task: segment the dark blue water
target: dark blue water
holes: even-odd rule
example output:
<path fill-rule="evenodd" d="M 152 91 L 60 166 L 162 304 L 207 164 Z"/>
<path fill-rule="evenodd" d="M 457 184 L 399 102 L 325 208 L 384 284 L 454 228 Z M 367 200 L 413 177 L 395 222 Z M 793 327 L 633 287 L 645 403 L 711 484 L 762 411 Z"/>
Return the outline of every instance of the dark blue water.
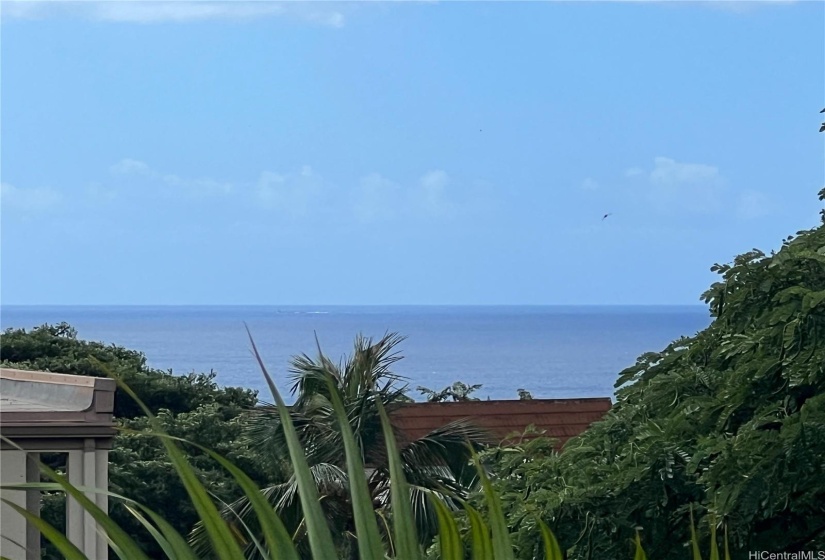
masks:
<path fill-rule="evenodd" d="M 218 383 L 258 389 L 263 397 L 269 396 L 253 358 L 243 322 L 247 323 L 268 366 L 283 390 L 287 387 L 288 359 L 299 352 L 315 356 L 315 332 L 325 353 L 337 360 L 350 351 L 355 334 L 379 337 L 389 330 L 408 337 L 398 349 L 405 358 L 397 364 L 396 372 L 409 378 L 411 389 L 421 385 L 438 390 L 457 380 L 484 386 L 477 394 L 483 398 L 517 398 L 517 388 L 527 389 L 537 398 L 612 396 L 616 375 L 644 352 L 661 350 L 671 341 L 705 328 L 710 322 L 706 308 L 698 306 L 659 306 L 649 307 L 603 306 L 373 307 L 163 306 L 99 307 L 3 306 L 0 310 L 1 328 L 30 328 L 45 323 L 67 322 L 76 328 L 81 338 L 112 343 L 143 352 L 151 366 L 183 373 L 216 370 Z"/>

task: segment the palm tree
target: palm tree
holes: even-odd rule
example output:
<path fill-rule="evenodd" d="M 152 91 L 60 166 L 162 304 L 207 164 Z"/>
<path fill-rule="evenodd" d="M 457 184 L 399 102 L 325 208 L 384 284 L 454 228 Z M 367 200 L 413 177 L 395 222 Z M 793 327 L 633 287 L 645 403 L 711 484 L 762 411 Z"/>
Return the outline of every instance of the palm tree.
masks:
<path fill-rule="evenodd" d="M 291 391 L 296 400 L 291 407 L 292 420 L 301 440 L 321 497 L 322 504 L 342 558 L 357 558 L 357 547 L 341 433 L 331 404 L 327 378 L 332 378 L 340 393 L 366 468 L 366 474 L 376 514 L 388 541 L 392 519 L 392 510 L 389 498 L 390 480 L 379 413 L 378 402 L 389 410 L 411 400 L 407 395 L 408 385 L 390 369 L 401 357 L 395 349 L 404 338 L 394 333 L 388 333 L 376 342 L 359 335 L 355 341 L 353 354 L 342 363 L 333 363 L 319 348 L 316 360 L 304 354 L 293 358 L 290 371 L 293 383 Z M 411 486 L 411 499 L 422 543 L 426 546 L 437 532 L 437 515 L 428 495 L 438 497 L 451 509 L 459 509 L 459 500 L 466 498 L 477 482 L 477 474 L 471 463 L 472 452 L 491 442 L 488 435 L 468 422 L 462 421 L 449 424 L 416 440 L 408 440 L 396 429 L 406 476 Z M 298 546 L 307 550 L 296 482 L 292 475 L 287 446 L 276 408 L 268 404 L 259 407 L 250 414 L 246 427 L 246 443 L 256 451 L 270 480 L 262 491 L 291 531 Z M 251 538 L 240 535 L 259 536 L 247 499 L 224 505 L 223 514 L 237 525 L 239 537 L 252 544 Z M 193 544 L 206 544 L 202 528 L 196 527 L 192 535 Z M 255 557 L 254 547 L 249 545 L 250 556 Z"/>

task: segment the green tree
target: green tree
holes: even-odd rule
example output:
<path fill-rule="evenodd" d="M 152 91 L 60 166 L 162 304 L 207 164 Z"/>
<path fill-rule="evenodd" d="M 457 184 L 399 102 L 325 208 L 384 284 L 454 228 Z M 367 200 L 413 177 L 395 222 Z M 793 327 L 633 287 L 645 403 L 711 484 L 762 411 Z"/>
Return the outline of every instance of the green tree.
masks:
<path fill-rule="evenodd" d="M 393 518 L 389 502 L 390 478 L 378 404 L 388 409 L 410 400 L 403 379 L 392 372 L 392 366 L 402 357 L 394 350 L 402 338 L 394 334 L 388 334 L 376 342 L 360 336 L 356 338 L 353 353 L 342 363 L 334 363 L 319 350 L 316 360 L 305 355 L 294 357 L 291 370 L 295 403 L 290 408 L 290 413 L 304 449 L 321 498 L 323 509 L 342 555 L 357 555 L 352 507 L 341 431 L 334 414 L 326 379 L 329 375 L 335 380 L 368 474 L 368 486 L 376 513 L 387 523 Z M 471 463 L 471 446 L 477 450 L 489 441 L 485 433 L 465 422 L 455 422 L 416 440 L 399 439 L 404 472 L 411 486 L 413 509 L 422 541 L 429 542 L 437 531 L 438 523 L 435 509 L 427 495 L 439 496 L 451 509 L 459 509 L 458 499 L 466 498 L 478 479 Z M 307 551 L 303 530 L 303 518 L 283 430 L 276 409 L 272 406 L 262 406 L 247 418 L 246 445 L 255 450 L 271 481 L 262 491 L 296 539 L 301 550 Z M 243 498 L 224 508 L 224 516 L 229 520 L 239 517 L 249 524 L 254 524 L 247 499 Z M 203 552 L 209 549 L 203 528 L 199 527 L 192 536 Z"/>
<path fill-rule="evenodd" d="M 634 366 L 619 374 L 615 405 L 607 417 L 570 442 L 560 454 L 538 440 L 490 454 L 509 519 L 515 520 L 516 540 L 525 559 L 535 552 L 532 514 L 551 523 L 573 559 L 619 557 L 625 554 L 636 527 L 644 527 L 642 535 L 649 557 L 674 558 L 687 555 L 689 509 L 693 504 L 705 528 L 711 518 L 728 527 L 735 557 L 745 558 L 747 549 L 780 552 L 825 549 L 825 277 L 825 224 L 785 240 L 779 252 L 768 254 L 755 250 L 736 257 L 732 263 L 712 267 L 722 277 L 702 296 L 714 320 L 710 326 L 694 336 L 679 339 L 660 352 L 644 353 Z"/>

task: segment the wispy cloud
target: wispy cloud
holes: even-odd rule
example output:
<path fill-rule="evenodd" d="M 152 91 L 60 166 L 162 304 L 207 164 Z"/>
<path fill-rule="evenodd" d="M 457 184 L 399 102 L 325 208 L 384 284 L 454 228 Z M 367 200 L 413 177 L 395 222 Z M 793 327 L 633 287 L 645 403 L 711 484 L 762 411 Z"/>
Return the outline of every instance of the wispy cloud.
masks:
<path fill-rule="evenodd" d="M 668 8 L 681 7 L 693 7 L 697 6 L 717 10 L 729 11 L 739 13 L 743 13 L 765 7 L 775 6 L 792 5 L 800 2 L 803 0 L 691 0 L 683 2 L 675 2 L 672 0 L 611 0 L 615 3 L 640 4 L 658 4 Z M 605 0 L 586 0 L 592 2 L 602 2 Z M 553 0 L 561 2 L 566 0 Z"/>
<path fill-rule="evenodd" d="M 450 219 L 465 211 L 476 211 L 469 208 L 478 196 L 460 198 L 460 193 L 454 191 L 452 178 L 445 170 L 435 169 L 423 173 L 418 179 L 400 183 L 376 171 L 363 176 L 356 184 L 342 184 L 329 181 L 309 165 L 293 171 L 266 170 L 258 174 L 257 179 L 238 178 L 225 182 L 206 177 L 192 177 L 160 172 L 143 161 L 125 158 L 110 166 L 111 184 L 104 187 L 97 185 L 88 195 L 96 200 L 112 200 L 127 192 L 130 197 L 160 196 L 170 199 L 215 199 L 236 209 L 253 207 L 275 216 L 293 219 L 320 219 L 368 224 L 397 220 L 405 222 L 414 222 L 427 218 Z"/>
<path fill-rule="evenodd" d="M 60 205 L 63 200 L 63 196 L 57 191 L 51 188 L 45 187 L 22 188 L 6 183 L 0 183 L 0 198 L 5 212 L 11 211 L 18 212 L 25 214 L 32 214 L 50 210 Z"/>
<path fill-rule="evenodd" d="M 299 172 L 282 174 L 269 171 L 262 172 L 254 190 L 260 203 L 267 209 L 272 209 L 284 214 L 296 217 L 305 217 L 322 209 L 324 198 L 325 183 L 322 177 L 306 164 Z"/>
<path fill-rule="evenodd" d="M 371 173 L 362 178 L 352 192 L 352 207 L 356 219 L 361 222 L 385 221 L 394 218 L 401 210 L 402 187 L 378 173 Z"/>
<path fill-rule="evenodd" d="M 90 201 L 99 202 L 109 202 L 115 200 L 117 197 L 117 190 L 112 188 L 107 187 L 98 183 L 92 183 L 86 187 L 85 194 Z"/>
<path fill-rule="evenodd" d="M 691 163 L 678 161 L 672 158 L 661 156 L 654 158 L 652 168 L 631 167 L 624 171 L 624 176 L 635 185 L 630 192 L 641 193 L 651 205 L 651 208 L 671 217 L 678 214 L 701 215 L 711 215 L 723 212 L 741 219 L 750 220 L 770 214 L 772 210 L 772 202 L 764 193 L 748 189 L 740 189 L 730 185 L 717 166 L 704 163 Z"/>
<path fill-rule="evenodd" d="M 650 180 L 654 185 L 669 186 L 691 183 L 703 183 L 714 182 L 719 179 L 719 171 L 717 167 L 705 164 L 678 162 L 670 158 L 662 157 L 658 157 L 654 159 L 655 166 L 653 170 L 650 174 Z"/>
<path fill-rule="evenodd" d="M 599 183 L 595 180 L 593 178 L 587 177 L 582 182 L 580 186 L 581 189 L 587 191 L 594 191 L 599 189 Z"/>
<path fill-rule="evenodd" d="M 665 157 L 656 157 L 654 161 L 654 167 L 647 176 L 652 187 L 650 194 L 652 201 L 661 209 L 675 212 L 688 211 L 707 214 L 718 212 L 722 209 L 721 192 L 724 188 L 725 182 L 717 167 L 708 164 L 679 162 L 673 159 Z"/>
<path fill-rule="evenodd" d="M 420 202 L 425 211 L 433 215 L 442 215 L 451 211 L 452 204 L 448 201 L 446 191 L 450 181 L 449 175 L 444 170 L 434 170 L 426 173 L 420 178 L 419 183 Z"/>
<path fill-rule="evenodd" d="M 414 223 L 424 219 L 450 220 L 464 213 L 479 211 L 478 205 L 473 206 L 454 188 L 453 180 L 445 170 L 433 169 L 422 174 L 415 182 L 398 182 L 376 172 L 371 173 L 361 178 L 357 186 L 349 191 L 352 213 L 356 220 L 362 223 L 383 222 L 394 220 Z M 478 202 L 485 197 L 474 190 L 472 201 Z"/>
<path fill-rule="evenodd" d="M 800 0 L 698 0 L 697 3 L 712 9 L 717 10 L 743 14 L 748 13 L 761 8 L 781 6 L 788 6 L 797 4 Z"/>
<path fill-rule="evenodd" d="M 330 4 L 313 2 L 219 1 L 202 0 L 198 1 L 183 0 L 151 1 L 113 0 L 100 2 L 18 0 L 3 0 L 0 6 L 4 18 L 43 19 L 61 17 L 73 17 L 98 21 L 147 24 L 173 22 L 191 22 L 215 20 L 248 20 L 275 17 L 284 17 L 329 27 L 342 27 L 345 22 L 344 14 Z"/>
<path fill-rule="evenodd" d="M 209 178 L 188 178 L 173 174 L 165 174 L 158 172 L 142 161 L 127 158 L 120 161 L 110 167 L 110 172 L 116 176 L 127 177 L 141 177 L 193 195 L 203 195 L 228 194 L 234 190 L 234 185 L 230 183 L 217 181 Z"/>
<path fill-rule="evenodd" d="M 136 175 L 151 176 L 155 173 L 150 169 L 148 165 L 141 161 L 125 158 L 110 167 L 110 172 L 119 175 Z"/>
<path fill-rule="evenodd" d="M 740 194 L 737 203 L 736 212 L 739 217 L 747 220 L 759 218 L 770 214 L 771 208 L 771 202 L 767 195 L 763 193 L 751 190 L 746 190 Z"/>

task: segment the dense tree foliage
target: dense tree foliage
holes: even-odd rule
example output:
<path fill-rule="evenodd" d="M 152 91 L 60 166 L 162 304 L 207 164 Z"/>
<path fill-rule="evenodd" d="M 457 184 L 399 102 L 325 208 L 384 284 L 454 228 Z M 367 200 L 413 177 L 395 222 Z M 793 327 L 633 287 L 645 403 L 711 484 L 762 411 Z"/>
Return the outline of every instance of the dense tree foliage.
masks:
<path fill-rule="evenodd" d="M 661 352 L 646 353 L 617 379 L 616 404 L 608 415 L 557 453 L 546 440 L 534 440 L 514 448 L 496 450 L 490 457 L 522 558 L 532 558 L 536 551 L 534 518 L 536 514 L 551 524 L 573 559 L 626 557 L 636 527 L 643 527 L 642 538 L 651 558 L 688 557 L 689 510 L 692 506 L 706 531 L 711 520 L 728 528 L 735 558 L 747 558 L 746 550 L 788 551 L 825 550 L 825 225 L 786 239 L 778 252 L 767 255 L 757 249 L 737 257 L 733 263 L 712 267 L 722 277 L 702 296 L 715 320 L 697 335 L 676 340 Z"/>
<path fill-rule="evenodd" d="M 149 368 L 142 353 L 112 345 L 80 340 L 72 327 L 63 323 L 56 325 L 44 325 L 28 331 L 24 329 L 7 329 L 0 336 L 0 359 L 4 366 L 82 375 L 101 376 L 114 375 L 125 381 L 159 418 L 164 429 L 171 434 L 215 450 L 229 457 L 256 479 L 261 475 L 240 440 L 242 419 L 257 402 L 256 392 L 247 389 L 218 387 L 214 381 L 214 373 L 177 376 L 171 372 Z M 148 433 L 148 421 L 134 401 L 123 392 L 117 391 L 115 405 L 115 416 L 120 429 L 110 455 L 109 477 L 112 490 L 134 499 L 159 512 L 184 534 L 190 531 L 198 517 L 159 440 Z M 226 473 L 196 449 L 189 448 L 189 458 L 209 490 L 222 500 L 235 500 L 240 493 Z M 114 505 L 111 515 L 125 528 L 138 537 L 152 555 L 159 556 L 154 543 L 125 509 Z M 63 496 L 50 495 L 44 498 L 43 517 L 62 526 Z M 49 460 L 55 467 L 60 465 L 56 457 Z"/>

